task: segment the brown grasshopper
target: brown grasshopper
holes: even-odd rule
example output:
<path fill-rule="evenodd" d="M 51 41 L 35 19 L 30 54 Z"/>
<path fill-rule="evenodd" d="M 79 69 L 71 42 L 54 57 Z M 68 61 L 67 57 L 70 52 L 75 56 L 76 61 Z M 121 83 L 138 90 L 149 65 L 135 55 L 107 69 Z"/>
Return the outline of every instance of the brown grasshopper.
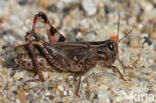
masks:
<path fill-rule="evenodd" d="M 17 59 L 16 57 L 15 61 L 17 64 L 34 71 L 39 75 L 39 79 L 28 80 L 27 82 L 34 81 L 44 81 L 44 76 L 43 78 L 42 70 L 52 71 L 54 70 L 60 72 L 66 72 L 73 73 L 77 75 L 79 75 L 79 80 L 78 87 L 76 91 L 77 95 L 80 87 L 81 80 L 81 76 L 87 72 L 97 64 L 98 64 L 112 68 L 117 71 L 122 79 L 124 79 L 118 68 L 112 65 L 116 59 L 118 55 L 118 44 L 123 38 L 129 34 L 132 30 L 131 30 L 121 39 L 117 42 L 116 42 L 112 40 L 99 41 L 95 42 L 66 42 L 66 41 L 65 37 L 54 28 L 50 23 L 45 13 L 41 12 L 39 12 L 39 13 L 35 15 L 31 32 L 27 32 L 25 37 L 26 43 L 27 44 L 20 45 L 15 48 L 18 54 Z M 35 31 L 37 20 L 38 20 L 45 24 L 46 26 L 47 33 L 50 43 L 48 43 L 40 39 L 40 38 L 35 32 Z M 117 37 L 119 33 L 119 22 L 118 23 L 118 32 Z M 120 15 L 119 17 L 119 21 L 120 21 Z"/>

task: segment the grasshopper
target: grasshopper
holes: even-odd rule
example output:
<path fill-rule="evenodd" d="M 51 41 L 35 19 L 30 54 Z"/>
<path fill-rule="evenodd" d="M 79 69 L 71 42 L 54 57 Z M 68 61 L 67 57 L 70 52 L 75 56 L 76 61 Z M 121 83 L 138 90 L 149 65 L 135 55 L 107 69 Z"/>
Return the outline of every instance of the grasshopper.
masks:
<path fill-rule="evenodd" d="M 88 42 L 67 42 L 64 36 L 53 27 L 50 23 L 48 18 L 45 13 L 41 12 L 40 12 L 34 16 L 33 24 L 32 29 L 31 31 L 26 33 L 25 40 L 26 40 L 26 44 L 20 45 L 15 48 L 16 51 L 18 55 L 15 59 L 16 64 L 17 64 L 35 72 L 39 75 L 39 79 L 35 79 L 26 81 L 26 82 L 39 81 L 43 81 L 45 80 L 43 74 L 42 75 L 42 70 L 49 71 L 54 71 L 71 73 L 75 74 L 79 76 L 78 86 L 76 91 L 76 95 L 78 95 L 78 93 L 80 86 L 81 80 L 81 76 L 85 74 L 87 72 L 97 64 L 107 67 L 113 68 L 113 70 L 115 70 L 119 73 L 120 77 L 124 80 L 123 76 L 117 67 L 113 66 L 114 61 L 118 58 L 118 43 L 132 31 L 131 29 L 123 38 L 121 38 L 118 42 L 109 39 L 104 41 Z M 39 37 L 35 31 L 37 21 L 39 21 L 45 24 L 48 37 L 50 43 L 47 42 L 43 40 Z M 117 37 L 119 33 L 119 22 L 118 23 L 118 30 Z M 119 21 L 120 21 L 120 15 L 119 17 Z"/>

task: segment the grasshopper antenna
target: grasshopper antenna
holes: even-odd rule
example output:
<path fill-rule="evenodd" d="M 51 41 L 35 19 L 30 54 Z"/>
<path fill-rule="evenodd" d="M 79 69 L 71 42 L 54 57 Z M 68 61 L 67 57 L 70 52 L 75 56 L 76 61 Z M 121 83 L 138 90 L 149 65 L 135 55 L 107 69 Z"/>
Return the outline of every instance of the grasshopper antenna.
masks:
<path fill-rule="evenodd" d="M 134 29 L 132 29 L 128 31 L 125 36 L 121 38 L 118 42 L 119 45 L 120 42 L 121 41 L 130 34 L 133 30 Z"/>
<path fill-rule="evenodd" d="M 118 23 L 117 34 L 117 38 L 116 42 L 117 42 L 119 38 L 119 34 L 120 24 L 120 12 L 119 14 Z"/>
<path fill-rule="evenodd" d="M 119 34 L 120 26 L 120 12 L 119 14 L 118 24 L 117 35 L 117 39 L 119 39 Z M 119 44 L 119 42 L 125 38 L 127 36 L 134 30 L 132 29 L 128 31 L 124 37 L 123 37 L 119 40 L 118 41 L 117 43 Z"/>

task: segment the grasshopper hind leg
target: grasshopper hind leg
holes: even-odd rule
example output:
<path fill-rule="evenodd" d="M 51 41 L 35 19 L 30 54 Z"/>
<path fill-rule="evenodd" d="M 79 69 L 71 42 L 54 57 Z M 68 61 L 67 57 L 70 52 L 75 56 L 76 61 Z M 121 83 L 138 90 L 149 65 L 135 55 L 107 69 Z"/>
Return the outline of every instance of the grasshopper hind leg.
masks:
<path fill-rule="evenodd" d="M 45 23 L 48 38 L 50 43 L 60 42 L 64 42 L 66 40 L 64 36 L 53 26 L 52 25 L 49 20 L 47 16 L 44 12 L 40 12 L 34 16 L 33 24 L 32 29 L 32 31 L 35 32 L 36 28 L 37 21 L 39 21 L 43 23 L 44 25 Z"/>

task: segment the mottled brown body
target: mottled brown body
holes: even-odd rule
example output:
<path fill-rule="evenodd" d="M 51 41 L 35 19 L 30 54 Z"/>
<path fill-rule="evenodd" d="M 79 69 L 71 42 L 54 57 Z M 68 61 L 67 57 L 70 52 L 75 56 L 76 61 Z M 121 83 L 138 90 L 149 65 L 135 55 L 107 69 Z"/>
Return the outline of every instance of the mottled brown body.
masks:
<path fill-rule="evenodd" d="M 109 65 L 113 63 L 115 60 L 117 56 L 118 52 L 117 44 L 113 41 L 111 40 L 96 42 L 73 42 L 55 43 L 51 44 L 40 40 L 36 43 L 37 46 L 34 51 L 35 53 L 36 51 L 36 56 L 43 71 L 55 71 L 52 69 L 55 69 L 57 71 L 67 72 L 76 73 L 84 73 L 88 71 L 88 70 L 92 68 L 97 64 L 105 65 Z M 25 50 L 24 46 L 23 44 L 23 48 L 21 47 L 20 47 L 20 50 L 18 50 L 19 48 L 16 50 L 21 52 L 18 53 L 18 57 L 15 60 L 17 64 L 31 70 L 33 70 L 33 65 L 30 57 Z M 109 49 L 110 44 L 111 45 L 114 46 L 113 51 Z"/>
<path fill-rule="evenodd" d="M 123 79 L 123 77 L 118 68 L 112 65 L 117 57 L 118 55 L 118 43 L 120 42 L 116 42 L 112 40 L 101 41 L 95 42 L 67 42 L 64 36 L 55 29 L 50 23 L 45 13 L 41 12 L 39 12 L 39 13 L 35 15 L 31 32 L 27 32 L 26 37 L 25 35 L 26 44 L 20 45 L 16 47 L 17 56 L 15 59 L 16 64 L 17 64 L 29 70 L 33 70 L 35 72 L 39 75 L 39 79 L 36 79 L 27 81 L 27 82 L 38 81 L 44 81 L 44 77 L 43 76 L 42 71 L 51 71 L 66 72 L 73 73 L 77 75 L 79 75 L 79 82 L 78 87 L 76 91 L 76 95 L 78 95 L 81 80 L 81 76 L 92 68 L 97 64 L 99 64 L 103 66 L 111 67 L 119 73 L 121 78 Z M 48 43 L 45 41 L 40 39 L 35 31 L 36 27 L 37 20 L 45 24 L 47 31 L 48 38 L 50 43 Z M 119 21 L 118 23 L 118 34 L 119 32 Z M 123 36 L 123 38 L 118 41 L 120 41 L 124 38 Z"/>

